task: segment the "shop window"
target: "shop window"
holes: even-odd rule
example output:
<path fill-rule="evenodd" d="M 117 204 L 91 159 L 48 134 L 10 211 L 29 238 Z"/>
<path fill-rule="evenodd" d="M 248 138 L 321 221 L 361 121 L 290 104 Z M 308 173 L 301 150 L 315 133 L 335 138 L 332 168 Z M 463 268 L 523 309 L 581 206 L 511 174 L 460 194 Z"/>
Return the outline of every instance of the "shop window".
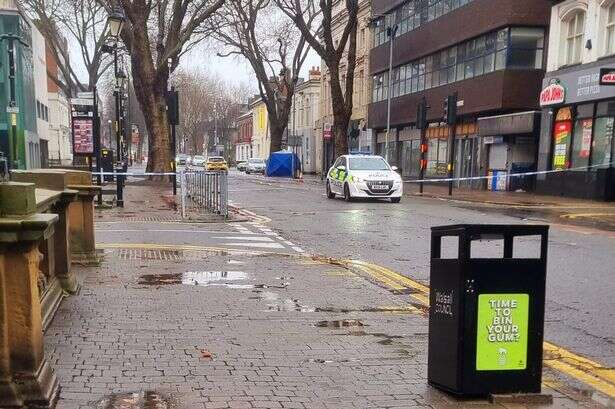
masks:
<path fill-rule="evenodd" d="M 448 141 L 434 138 L 428 140 L 428 153 L 427 176 L 441 176 L 447 174 L 447 163 L 448 145 Z"/>
<path fill-rule="evenodd" d="M 589 166 L 589 161 L 592 141 L 593 119 L 591 118 L 584 119 L 576 119 L 572 139 L 571 168 L 583 168 Z"/>
<path fill-rule="evenodd" d="M 594 136 L 592 144 L 592 165 L 607 165 L 611 163 L 612 159 L 614 123 L 615 123 L 615 102 L 606 102 L 598 104 L 595 122 Z"/>
<path fill-rule="evenodd" d="M 607 10 L 606 35 L 606 40 L 605 53 L 606 55 L 615 54 L 615 2 L 609 6 Z"/>
<path fill-rule="evenodd" d="M 554 170 L 563 170 L 569 168 L 569 153 L 571 138 L 572 122 L 567 120 L 565 121 L 559 121 L 555 123 L 553 136 L 554 138 L 554 144 L 552 166 Z"/>
<path fill-rule="evenodd" d="M 583 45 L 585 25 L 585 18 L 586 14 L 583 10 L 578 10 L 566 21 L 566 65 L 576 64 L 581 62 L 581 56 Z"/>

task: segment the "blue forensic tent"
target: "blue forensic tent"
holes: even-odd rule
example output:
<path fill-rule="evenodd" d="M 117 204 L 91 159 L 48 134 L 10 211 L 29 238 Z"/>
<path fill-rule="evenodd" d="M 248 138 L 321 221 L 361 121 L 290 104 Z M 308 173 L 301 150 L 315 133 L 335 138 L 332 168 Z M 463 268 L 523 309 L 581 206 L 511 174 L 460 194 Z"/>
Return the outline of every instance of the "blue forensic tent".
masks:
<path fill-rule="evenodd" d="M 283 151 L 279 151 L 271 154 L 267 163 L 266 172 L 266 176 L 281 177 L 293 177 L 293 163 L 295 171 L 301 168 L 299 159 L 297 155 L 291 152 Z"/>

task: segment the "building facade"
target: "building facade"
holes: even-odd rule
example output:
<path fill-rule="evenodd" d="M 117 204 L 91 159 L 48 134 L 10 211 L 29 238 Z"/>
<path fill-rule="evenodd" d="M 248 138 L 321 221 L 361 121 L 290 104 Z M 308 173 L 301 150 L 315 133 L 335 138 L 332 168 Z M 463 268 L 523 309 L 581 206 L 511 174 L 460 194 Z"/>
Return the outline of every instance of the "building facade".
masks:
<path fill-rule="evenodd" d="M 318 122 L 320 105 L 321 79 L 320 69 L 316 67 L 312 67 L 309 72 L 309 76 L 307 80 L 300 83 L 295 87 L 289 122 L 289 134 L 291 135 L 289 149 L 297 154 L 300 159 L 303 173 L 315 173 L 317 170 L 316 152 L 317 148 L 317 134 L 319 130 Z M 293 139 L 292 135 L 297 135 Z"/>
<path fill-rule="evenodd" d="M 266 159 L 268 159 L 270 152 L 270 135 L 267 109 L 265 104 L 260 97 L 259 97 L 250 104 L 250 110 L 253 119 L 252 122 L 253 126 L 252 135 L 252 157 Z"/>
<path fill-rule="evenodd" d="M 48 159 L 50 164 L 65 166 L 71 164 L 73 160 L 71 139 L 70 120 L 70 103 L 64 92 L 58 86 L 52 77 L 60 81 L 63 80 L 56 61 L 50 48 L 46 45 L 46 60 L 48 76 L 47 79 L 48 116 L 49 120 L 48 141 Z"/>
<path fill-rule="evenodd" d="M 28 151 L 26 167 L 31 168 L 41 167 L 48 160 L 49 134 L 49 106 L 47 86 L 48 77 L 47 73 L 46 52 L 45 39 L 35 26 L 32 24 L 32 46 L 34 70 L 34 88 L 36 104 L 36 133 L 29 133 L 27 141 Z"/>
<path fill-rule="evenodd" d="M 443 124 L 443 102 L 449 95 L 458 94 L 458 121 L 453 152 L 455 177 L 485 176 L 496 173 L 503 176 L 535 168 L 539 129 L 538 97 L 545 71 L 545 51 L 550 8 L 549 2 L 530 0 L 435 0 L 374 0 L 373 5 L 373 47 L 370 53 L 370 69 L 372 88 L 367 125 L 375 130 L 374 141 L 377 151 L 400 168 L 404 177 L 418 178 L 421 165 L 421 150 L 427 148 L 426 176 L 438 178 L 447 174 L 448 168 L 450 127 Z M 425 147 L 421 147 L 421 133 L 416 127 L 417 107 L 424 97 L 429 108 Z M 523 178 L 511 178 L 512 184 L 504 183 L 488 184 L 484 181 L 467 183 L 476 187 L 502 189 L 531 188 Z M 390 94 L 390 132 L 386 135 L 389 90 Z M 392 58 L 392 74 L 389 82 L 389 58 Z"/>
<path fill-rule="evenodd" d="M 369 59 L 372 42 L 372 33 L 370 26 L 372 11 L 372 2 L 368 0 L 359 0 L 359 5 L 357 35 L 356 65 L 354 79 L 353 110 L 348 131 L 350 152 L 370 152 L 372 148 L 372 133 L 368 126 L 368 106 L 371 100 L 371 83 L 369 73 Z M 320 118 L 317 123 L 316 144 L 316 163 L 314 168 L 319 174 L 323 168 L 327 170 L 334 160 L 334 140 L 326 138 L 333 133 L 328 131 L 333 123 L 333 117 L 328 68 L 323 60 L 321 64 L 321 89 Z M 332 29 L 334 41 L 341 37 L 347 21 L 347 13 L 344 1 L 336 1 L 333 6 L 333 20 Z M 340 74 L 342 83 L 345 83 L 345 74 L 348 60 L 344 56 L 340 62 Z"/>
<path fill-rule="evenodd" d="M 615 171 L 614 167 L 615 143 L 614 131 L 615 115 L 615 77 L 609 74 L 615 72 L 615 0 L 567 0 L 553 2 L 547 67 L 548 71 L 543 82 L 543 90 L 540 95 L 542 109 L 542 126 L 539 151 L 538 170 L 549 172 L 537 175 L 537 190 L 544 193 L 594 199 L 615 200 Z"/>
<path fill-rule="evenodd" d="M 38 167 L 40 163 L 40 145 L 37 130 L 37 108 L 35 90 L 35 81 L 33 39 L 34 26 L 30 23 L 23 12 L 14 2 L 6 0 L 0 3 L 0 34 L 6 35 L 11 34 L 16 36 L 13 42 L 6 38 L 0 41 L 0 150 L 6 157 L 10 167 L 18 169 L 24 169 L 28 167 Z M 14 63 L 12 67 L 9 61 L 9 50 L 12 43 L 14 52 Z M 11 71 L 14 72 L 14 85 L 15 93 L 11 96 Z M 13 113 L 6 112 L 10 106 Z M 45 70 L 42 75 L 47 75 Z"/>
<path fill-rule="evenodd" d="M 248 112 L 240 116 L 237 121 L 238 132 L 235 144 L 235 156 L 236 162 L 240 162 L 247 161 L 252 155 L 252 146 L 253 124 L 253 115 L 252 111 L 248 111 Z"/>

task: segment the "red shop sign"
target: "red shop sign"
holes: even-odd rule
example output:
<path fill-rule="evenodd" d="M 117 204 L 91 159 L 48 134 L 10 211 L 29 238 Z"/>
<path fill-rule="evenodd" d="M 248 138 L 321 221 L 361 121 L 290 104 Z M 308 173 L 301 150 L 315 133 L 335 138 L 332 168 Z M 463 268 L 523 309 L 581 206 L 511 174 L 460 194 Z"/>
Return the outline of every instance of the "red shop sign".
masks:
<path fill-rule="evenodd" d="M 540 106 L 548 106 L 561 104 L 565 102 L 566 90 L 559 82 L 555 82 L 543 89 L 540 95 Z"/>
<path fill-rule="evenodd" d="M 605 68 L 600 70 L 600 85 L 615 85 L 615 68 Z"/>

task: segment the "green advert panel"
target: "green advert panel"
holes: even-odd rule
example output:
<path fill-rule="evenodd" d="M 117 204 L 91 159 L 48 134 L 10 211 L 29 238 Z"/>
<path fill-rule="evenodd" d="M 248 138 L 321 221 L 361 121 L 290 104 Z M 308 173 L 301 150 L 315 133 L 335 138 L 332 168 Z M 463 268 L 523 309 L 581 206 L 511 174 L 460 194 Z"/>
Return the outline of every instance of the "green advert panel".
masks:
<path fill-rule="evenodd" d="M 527 360 L 528 323 L 529 299 L 529 294 L 481 294 L 478 298 L 477 349 L 476 360 L 476 370 L 481 371 L 512 370 L 526 370 Z"/>

